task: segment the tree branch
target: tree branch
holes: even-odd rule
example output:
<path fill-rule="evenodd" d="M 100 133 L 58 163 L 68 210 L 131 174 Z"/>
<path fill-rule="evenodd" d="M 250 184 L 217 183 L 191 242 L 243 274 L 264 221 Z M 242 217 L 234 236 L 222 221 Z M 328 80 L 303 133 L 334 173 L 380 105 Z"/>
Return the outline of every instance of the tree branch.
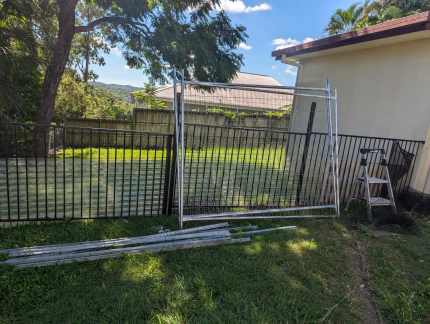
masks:
<path fill-rule="evenodd" d="M 89 23 L 85 26 L 75 26 L 75 33 L 79 33 L 91 31 L 95 29 L 98 26 L 105 23 L 119 24 L 128 22 L 129 20 L 128 18 L 117 16 L 107 16 L 95 20 Z"/>

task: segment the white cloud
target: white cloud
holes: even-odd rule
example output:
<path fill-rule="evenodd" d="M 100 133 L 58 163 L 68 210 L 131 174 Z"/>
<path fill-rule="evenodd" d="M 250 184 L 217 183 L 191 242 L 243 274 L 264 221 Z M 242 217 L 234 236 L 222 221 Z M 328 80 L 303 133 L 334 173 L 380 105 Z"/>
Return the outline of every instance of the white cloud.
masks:
<path fill-rule="evenodd" d="M 243 42 L 241 42 L 238 47 L 241 49 L 246 50 L 248 51 L 252 49 L 252 46 L 249 45 Z"/>
<path fill-rule="evenodd" d="M 228 0 L 221 0 L 219 6 L 216 8 L 219 10 L 223 10 L 227 12 L 234 13 L 247 13 L 265 11 L 269 11 L 272 9 L 271 5 L 265 2 L 258 4 L 254 6 L 247 6 L 243 0 L 238 0 L 234 1 Z"/>
<path fill-rule="evenodd" d="M 285 68 L 285 72 L 287 75 L 294 76 L 295 76 L 297 72 L 297 67 L 289 65 L 288 65 L 286 69 Z"/>
<path fill-rule="evenodd" d="M 298 45 L 302 43 L 305 43 L 313 41 L 314 39 L 310 37 L 307 37 L 301 42 L 295 39 L 288 37 L 290 38 L 284 39 L 286 38 L 277 38 L 272 41 L 272 44 L 277 47 L 275 47 L 275 50 L 278 50 L 294 46 Z"/>
<path fill-rule="evenodd" d="M 282 49 L 298 45 L 300 43 L 298 40 L 291 38 L 286 39 L 282 38 L 278 38 L 273 40 L 272 44 L 276 46 L 276 50 Z"/>
<path fill-rule="evenodd" d="M 127 70 L 128 70 L 132 69 L 127 65 L 126 65 L 123 67 Z"/>

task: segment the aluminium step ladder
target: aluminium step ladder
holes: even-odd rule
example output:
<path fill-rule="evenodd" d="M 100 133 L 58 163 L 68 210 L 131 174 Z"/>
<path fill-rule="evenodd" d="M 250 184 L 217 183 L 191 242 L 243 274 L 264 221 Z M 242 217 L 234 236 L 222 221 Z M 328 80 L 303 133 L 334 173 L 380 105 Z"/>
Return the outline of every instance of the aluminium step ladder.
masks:
<path fill-rule="evenodd" d="M 362 148 L 360 151 L 360 159 L 361 175 L 356 179 L 360 187 L 358 191 L 359 196 L 351 198 L 348 202 L 347 209 L 352 199 L 363 200 L 367 202 L 367 215 L 370 222 L 374 221 L 373 220 L 372 207 L 380 207 L 382 206 L 391 207 L 394 213 L 397 214 L 397 209 L 394 197 L 385 151 L 384 149 L 370 149 Z M 369 175 L 369 157 L 375 154 L 377 155 L 376 160 L 382 168 L 383 173 L 381 178 Z M 386 186 L 388 198 L 378 197 L 371 196 L 372 189 L 370 188 L 374 185 L 381 185 Z M 364 195 L 363 192 L 363 186 L 364 188 Z"/>

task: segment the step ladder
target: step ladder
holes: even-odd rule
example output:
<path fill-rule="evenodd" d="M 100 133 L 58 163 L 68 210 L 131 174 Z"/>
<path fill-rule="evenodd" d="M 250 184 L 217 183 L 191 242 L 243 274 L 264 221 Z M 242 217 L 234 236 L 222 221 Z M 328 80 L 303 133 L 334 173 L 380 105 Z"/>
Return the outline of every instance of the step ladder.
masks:
<path fill-rule="evenodd" d="M 347 209 L 352 199 L 363 200 L 367 202 L 367 215 L 370 222 L 374 221 L 373 220 L 372 207 L 391 207 L 394 213 L 397 214 L 397 209 L 394 197 L 385 151 L 384 149 L 372 149 L 362 148 L 360 151 L 360 176 L 356 179 L 360 187 L 358 191 L 359 196 L 351 198 L 348 202 Z M 383 174 L 381 178 L 369 175 L 369 158 L 373 157 L 376 153 L 376 160 L 382 168 Z M 371 187 L 374 185 L 381 185 L 386 186 L 388 198 L 378 197 L 371 197 Z"/>

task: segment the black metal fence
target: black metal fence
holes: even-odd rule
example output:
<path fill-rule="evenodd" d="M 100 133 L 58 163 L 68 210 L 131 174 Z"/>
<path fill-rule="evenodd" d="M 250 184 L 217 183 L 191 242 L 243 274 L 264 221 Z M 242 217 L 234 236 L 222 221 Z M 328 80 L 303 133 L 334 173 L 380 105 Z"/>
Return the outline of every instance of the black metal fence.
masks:
<path fill-rule="evenodd" d="M 28 221 L 82 218 L 112 218 L 134 216 L 154 216 L 171 214 L 175 207 L 175 170 L 176 152 L 173 134 L 152 133 L 136 131 L 55 126 L 37 127 L 33 125 L 7 124 L 0 127 L 0 221 Z M 320 133 L 295 133 L 275 130 L 211 126 L 205 125 L 188 125 L 186 129 L 185 208 L 187 213 L 215 212 L 241 208 L 245 209 L 317 205 L 331 203 L 330 170 L 327 135 Z M 394 143 L 398 141 L 401 147 L 416 156 L 424 143 L 416 141 L 345 135 L 340 135 L 339 151 L 341 200 L 345 201 L 357 188 L 352 183 L 359 173 L 358 148 L 385 148 L 389 156 Z M 408 173 L 396 182 L 395 191 L 397 195 L 409 188 L 415 160 Z M 377 161 L 371 161 L 371 170 L 376 174 L 380 171 Z"/>
<path fill-rule="evenodd" d="M 328 135 L 321 133 L 302 133 L 265 129 L 235 128 L 204 125 L 188 125 L 185 136 L 186 152 L 184 175 L 184 214 L 204 214 L 231 210 L 323 206 L 334 204 L 333 185 Z M 355 180 L 359 175 L 359 148 L 384 148 L 389 156 L 394 143 L 398 142 L 400 146 L 416 156 L 424 142 L 406 140 L 346 135 L 339 135 L 339 173 L 340 199 L 343 204 L 352 194 L 356 194 L 358 189 Z M 408 172 L 396 183 L 394 190 L 397 195 L 409 189 L 413 170 L 413 164 Z M 382 170 L 375 156 L 370 162 L 369 169 L 374 176 L 381 176 Z M 379 194 L 383 187 L 373 187 L 373 194 Z"/>
<path fill-rule="evenodd" d="M 171 211 L 168 193 L 172 192 L 172 168 L 171 157 L 173 136 L 169 134 L 159 134 L 118 130 L 76 128 L 72 127 L 68 128 L 54 126 L 37 128 L 31 125 L 10 124 L 2 127 L 0 134 L 2 140 L 0 166 L 0 221 L 20 221 L 83 218 L 104 218 L 166 214 Z"/>
<path fill-rule="evenodd" d="M 328 171 L 326 167 L 329 163 L 328 150 L 314 150 L 313 158 L 318 161 L 321 167 L 311 171 L 312 167 L 309 163 L 307 168 L 303 169 L 303 154 L 306 142 L 306 134 L 260 129 L 217 127 L 204 125 L 189 125 L 186 129 L 186 143 L 187 151 L 184 172 L 184 213 L 189 214 L 201 214 L 240 209 L 253 209 L 287 207 L 297 207 L 306 205 L 327 204 L 330 199 L 330 194 L 320 198 L 316 193 L 321 192 L 324 181 L 314 181 L 318 178 L 327 177 Z M 327 139 L 325 135 L 320 135 L 320 140 L 325 143 Z M 300 171 L 307 173 L 302 179 L 300 185 Z M 308 199 L 303 198 L 308 195 Z"/>

